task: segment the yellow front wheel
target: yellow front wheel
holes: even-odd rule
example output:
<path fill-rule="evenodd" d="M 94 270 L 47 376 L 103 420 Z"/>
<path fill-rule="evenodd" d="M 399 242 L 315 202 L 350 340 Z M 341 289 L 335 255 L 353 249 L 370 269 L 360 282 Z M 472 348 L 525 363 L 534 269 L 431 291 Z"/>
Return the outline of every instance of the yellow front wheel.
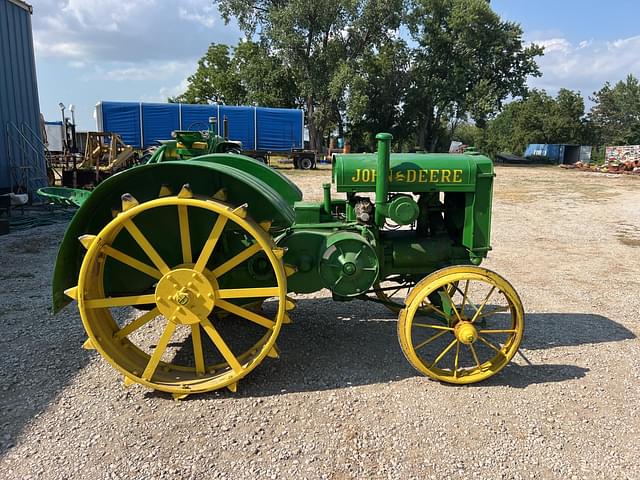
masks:
<path fill-rule="evenodd" d="M 416 285 L 407 298 L 399 315 L 398 330 L 399 341 L 404 354 L 413 367 L 431 378 L 448 383 L 465 384 L 478 382 L 486 379 L 498 372 L 508 364 L 518 350 L 524 332 L 524 311 L 519 297 L 514 289 L 504 278 L 489 270 L 474 266 L 455 266 L 441 269 L 426 277 Z"/>

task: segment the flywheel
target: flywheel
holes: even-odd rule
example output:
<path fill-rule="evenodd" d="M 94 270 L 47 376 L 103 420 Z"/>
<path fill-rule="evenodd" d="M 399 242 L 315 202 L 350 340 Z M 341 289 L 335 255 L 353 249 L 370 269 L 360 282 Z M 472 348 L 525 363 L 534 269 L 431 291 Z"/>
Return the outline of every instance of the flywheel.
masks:
<path fill-rule="evenodd" d="M 78 285 L 65 293 L 76 299 L 88 338 L 85 347 L 96 349 L 110 364 L 125 375 L 125 384 L 139 383 L 153 389 L 174 393 L 175 398 L 225 387 L 235 391 L 237 383 L 268 356 L 277 358 L 278 352 L 275 342 L 283 323 L 288 323 L 287 310 L 293 306 L 286 294 L 286 269 L 282 259 L 285 250 L 276 247 L 268 232 L 269 224 L 258 224 L 249 217 L 246 205 L 235 207 L 224 203 L 224 191 L 212 198 L 196 197 L 185 184 L 176 196 L 163 186 L 158 198 L 141 203 L 127 193 L 122 196 L 122 210 L 96 235 L 85 235 L 79 239 L 87 250 L 80 269 Z"/>

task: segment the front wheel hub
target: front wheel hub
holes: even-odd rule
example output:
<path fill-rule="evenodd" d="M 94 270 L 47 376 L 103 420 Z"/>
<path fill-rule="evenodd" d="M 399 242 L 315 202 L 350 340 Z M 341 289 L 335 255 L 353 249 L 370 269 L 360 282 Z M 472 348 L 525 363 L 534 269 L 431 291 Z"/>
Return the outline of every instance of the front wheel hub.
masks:
<path fill-rule="evenodd" d="M 182 268 L 173 270 L 164 275 L 158 282 L 155 293 L 157 306 L 161 313 L 172 322 L 177 324 L 188 325 L 199 323 L 201 318 L 206 318 L 214 308 L 215 302 L 215 288 L 211 281 L 201 273 L 188 268 Z"/>
<path fill-rule="evenodd" d="M 472 344 L 476 341 L 478 337 L 478 333 L 476 328 L 471 322 L 467 321 L 458 322 L 454 328 L 454 333 L 457 340 L 466 345 Z"/>

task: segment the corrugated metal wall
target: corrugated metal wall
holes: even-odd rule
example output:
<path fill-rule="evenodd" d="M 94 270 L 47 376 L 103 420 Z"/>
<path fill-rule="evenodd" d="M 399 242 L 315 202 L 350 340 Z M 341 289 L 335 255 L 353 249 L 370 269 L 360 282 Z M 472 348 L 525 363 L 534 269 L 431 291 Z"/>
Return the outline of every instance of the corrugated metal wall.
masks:
<path fill-rule="evenodd" d="M 40 186 L 46 185 L 46 172 L 40 137 L 40 111 L 38 95 L 31 18 L 31 7 L 25 3 L 18 0 L 0 0 L 0 188 L 4 188 L 20 186 L 32 191 Z M 22 138 L 9 124 L 10 123 L 22 130 L 26 138 Z M 24 183 L 27 177 L 30 185 L 15 185 Z"/>

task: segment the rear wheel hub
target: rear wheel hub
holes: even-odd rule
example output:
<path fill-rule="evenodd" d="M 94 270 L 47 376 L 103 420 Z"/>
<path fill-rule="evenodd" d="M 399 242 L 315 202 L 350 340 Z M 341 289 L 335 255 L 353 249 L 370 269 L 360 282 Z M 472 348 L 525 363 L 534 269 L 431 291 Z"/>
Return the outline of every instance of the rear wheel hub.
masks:
<path fill-rule="evenodd" d="M 187 268 L 181 268 L 170 271 L 161 278 L 157 285 L 155 293 L 157 306 L 161 313 L 173 323 L 185 325 L 198 324 L 201 317 L 207 317 L 213 309 L 215 304 L 215 295 L 216 289 L 209 279 L 197 271 Z"/>

